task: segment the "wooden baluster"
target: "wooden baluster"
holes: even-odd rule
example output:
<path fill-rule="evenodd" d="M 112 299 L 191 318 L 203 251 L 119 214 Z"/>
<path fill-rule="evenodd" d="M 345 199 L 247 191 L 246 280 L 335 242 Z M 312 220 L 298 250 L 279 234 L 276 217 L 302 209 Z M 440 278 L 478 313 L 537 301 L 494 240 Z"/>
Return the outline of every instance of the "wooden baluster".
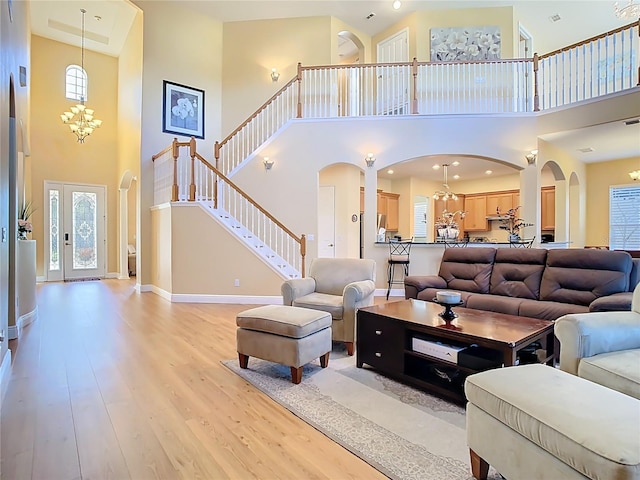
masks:
<path fill-rule="evenodd" d="M 177 179 L 177 162 L 179 155 L 179 148 L 177 138 L 174 138 L 172 145 L 172 155 L 174 160 L 173 169 L 173 181 L 172 190 L 171 201 L 174 202 L 178 201 L 179 189 Z"/>
<path fill-rule="evenodd" d="M 196 186 L 195 183 L 195 172 L 194 170 L 195 166 L 196 144 L 195 137 L 192 136 L 189 143 L 191 162 L 191 182 L 189 188 L 189 201 L 195 201 Z"/>

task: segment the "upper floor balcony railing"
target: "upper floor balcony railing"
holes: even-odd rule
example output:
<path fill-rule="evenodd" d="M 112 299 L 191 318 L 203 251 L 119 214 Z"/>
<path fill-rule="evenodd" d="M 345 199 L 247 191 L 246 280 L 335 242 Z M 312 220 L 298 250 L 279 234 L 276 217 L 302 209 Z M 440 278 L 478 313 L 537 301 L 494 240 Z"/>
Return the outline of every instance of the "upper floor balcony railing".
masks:
<path fill-rule="evenodd" d="M 402 62 L 398 63 L 310 66 L 298 65 L 298 74 L 227 137 L 215 145 L 216 167 L 226 174 L 230 174 L 265 141 L 292 118 L 315 118 L 486 113 L 495 114 L 535 112 L 563 106 L 625 90 L 639 85 L 639 20 L 631 24 L 544 55 L 529 58 L 455 62 Z"/>

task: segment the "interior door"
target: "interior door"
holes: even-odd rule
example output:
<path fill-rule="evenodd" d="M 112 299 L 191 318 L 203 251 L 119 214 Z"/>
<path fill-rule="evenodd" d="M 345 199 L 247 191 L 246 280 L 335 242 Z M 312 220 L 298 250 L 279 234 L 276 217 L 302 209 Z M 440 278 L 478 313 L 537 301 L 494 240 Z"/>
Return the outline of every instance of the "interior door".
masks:
<path fill-rule="evenodd" d="M 48 233 L 45 243 L 46 253 L 45 257 L 47 280 L 69 280 L 85 278 L 104 278 L 106 269 L 106 186 L 64 184 L 45 182 L 45 202 L 46 208 L 45 223 L 48 227 Z"/>
<path fill-rule="evenodd" d="M 335 186 L 322 186 L 319 188 L 318 235 L 318 257 L 325 258 L 335 258 Z"/>
<path fill-rule="evenodd" d="M 378 66 L 377 71 L 377 95 L 378 115 L 400 115 L 409 114 L 409 93 L 410 67 L 388 66 Z M 408 30 L 404 29 L 393 36 L 380 42 L 377 46 L 377 63 L 384 63 L 409 62 L 408 43 Z"/>

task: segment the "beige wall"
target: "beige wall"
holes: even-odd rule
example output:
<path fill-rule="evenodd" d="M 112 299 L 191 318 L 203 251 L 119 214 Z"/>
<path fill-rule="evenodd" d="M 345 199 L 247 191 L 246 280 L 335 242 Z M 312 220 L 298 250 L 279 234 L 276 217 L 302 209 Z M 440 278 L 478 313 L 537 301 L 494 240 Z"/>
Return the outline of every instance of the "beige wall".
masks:
<path fill-rule="evenodd" d="M 513 7 L 500 7 L 495 8 L 443 10 L 420 11 L 405 16 L 395 24 L 376 35 L 372 38 L 373 58 L 377 58 L 377 44 L 405 28 L 409 28 L 409 59 L 416 58 L 421 62 L 430 62 L 430 32 L 431 28 L 447 27 L 499 26 L 501 34 L 501 58 L 512 58 L 515 51 Z"/>
<path fill-rule="evenodd" d="M 140 171 L 140 209 L 138 235 L 138 261 L 142 264 L 137 273 L 137 281 L 147 288 L 151 283 L 151 262 L 148 256 L 151 252 L 151 230 L 149 209 L 153 204 L 153 166 L 151 157 L 169 145 L 175 135 L 162 133 L 162 80 L 167 80 L 205 90 L 205 140 L 198 140 L 198 151 L 211 160 L 214 142 L 220 139 L 221 125 L 222 23 L 207 17 L 175 2 L 145 1 L 141 0 L 133 2 L 143 10 L 143 66 Z M 187 26 L 188 34 L 174 35 L 177 25 Z M 195 42 L 199 48 L 193 48 Z"/>
<path fill-rule="evenodd" d="M 223 69 L 222 86 L 224 93 L 222 101 L 223 123 L 223 135 L 227 135 L 243 122 L 277 91 L 297 74 L 297 63 L 301 62 L 303 66 L 331 64 L 332 55 L 332 28 L 331 17 L 327 16 L 225 23 L 223 28 L 224 32 Z M 270 78 L 271 68 L 276 68 L 281 74 L 279 81 L 274 83 Z"/>
<path fill-rule="evenodd" d="M 150 273 L 147 281 L 158 288 L 168 292 L 172 292 L 172 238 L 171 209 L 168 203 L 161 206 L 152 208 L 150 214 L 150 237 L 149 235 L 150 244 L 148 252 L 148 261 Z"/>
<path fill-rule="evenodd" d="M 609 245 L 609 186 L 626 185 L 633 183 L 627 173 L 640 169 L 640 156 L 608 162 L 586 164 L 587 193 L 586 212 L 590 227 L 586 232 L 586 245 Z"/>
<path fill-rule="evenodd" d="M 353 165 L 335 164 L 322 169 L 319 173 L 319 186 L 335 186 L 335 257 L 359 258 L 359 228 L 360 198 L 360 178 L 361 170 Z M 358 221 L 352 223 L 352 215 L 357 215 Z"/>
<path fill-rule="evenodd" d="M 107 273 L 117 271 L 117 249 L 118 185 L 117 133 L 118 63 L 116 58 L 85 50 L 85 67 L 88 77 L 88 92 L 86 104 L 95 110 L 95 116 L 103 121 L 102 126 L 86 139 L 84 144 L 78 143 L 75 136 L 60 120 L 60 114 L 77 102 L 65 99 L 65 70 L 68 65 L 80 63 L 80 48 L 33 35 L 31 52 L 32 68 L 31 101 L 38 114 L 33 116 L 31 133 L 32 141 L 32 200 L 37 209 L 34 215 L 34 228 L 33 237 L 37 242 L 37 275 L 44 275 L 44 243 L 45 227 L 43 222 L 45 210 L 43 189 L 45 180 L 67 183 L 105 185 L 107 190 Z"/>

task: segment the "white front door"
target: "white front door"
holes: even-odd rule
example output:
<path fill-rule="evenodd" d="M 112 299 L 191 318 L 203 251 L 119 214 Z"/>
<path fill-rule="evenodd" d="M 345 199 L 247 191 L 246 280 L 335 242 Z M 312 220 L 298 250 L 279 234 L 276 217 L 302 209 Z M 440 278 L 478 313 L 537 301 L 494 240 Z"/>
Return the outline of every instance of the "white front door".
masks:
<path fill-rule="evenodd" d="M 318 229 L 318 257 L 323 258 L 335 258 L 335 186 L 320 186 L 319 190 Z"/>
<path fill-rule="evenodd" d="M 51 183 L 45 181 L 45 224 L 49 230 L 45 243 L 45 263 L 47 280 L 68 280 L 84 278 L 104 278 L 106 269 L 106 186 Z"/>

